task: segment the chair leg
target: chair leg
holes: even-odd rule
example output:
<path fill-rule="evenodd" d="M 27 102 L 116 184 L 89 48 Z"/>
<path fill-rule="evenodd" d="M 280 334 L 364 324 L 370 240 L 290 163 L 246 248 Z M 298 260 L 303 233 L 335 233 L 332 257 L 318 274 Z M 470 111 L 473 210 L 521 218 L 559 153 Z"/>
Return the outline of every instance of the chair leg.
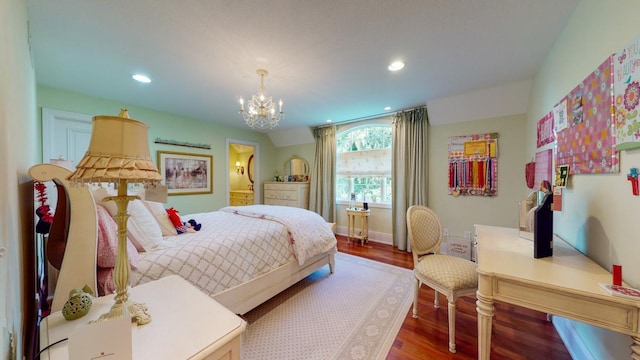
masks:
<path fill-rule="evenodd" d="M 456 353 L 455 334 L 455 320 L 456 302 L 456 298 L 448 298 L 448 313 L 449 335 L 449 351 L 452 353 Z"/>
<path fill-rule="evenodd" d="M 437 291 L 435 291 L 434 298 L 434 308 L 438 308 L 440 307 L 439 304 L 439 292 Z"/>
<path fill-rule="evenodd" d="M 418 297 L 420 285 L 420 281 L 416 278 L 414 278 L 414 292 L 413 311 L 413 318 L 418 318 Z"/>

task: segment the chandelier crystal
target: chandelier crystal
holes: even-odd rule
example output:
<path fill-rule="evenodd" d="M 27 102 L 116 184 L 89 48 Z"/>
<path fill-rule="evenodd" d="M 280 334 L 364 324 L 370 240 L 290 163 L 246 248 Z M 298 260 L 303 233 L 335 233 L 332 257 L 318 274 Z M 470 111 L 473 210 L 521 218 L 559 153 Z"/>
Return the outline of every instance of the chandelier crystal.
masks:
<path fill-rule="evenodd" d="M 239 111 L 248 126 L 252 128 L 258 128 L 262 129 L 267 128 L 272 129 L 277 126 L 278 122 L 284 118 L 284 113 L 282 109 L 283 102 L 280 99 L 278 111 L 276 113 L 276 106 L 271 97 L 266 92 L 266 88 L 264 85 L 264 77 L 268 75 L 267 70 L 259 69 L 255 72 L 260 76 L 260 86 L 258 90 L 258 94 L 252 95 L 247 104 L 247 108 L 245 110 L 244 101 L 241 97 L 239 103 L 241 106 Z"/>

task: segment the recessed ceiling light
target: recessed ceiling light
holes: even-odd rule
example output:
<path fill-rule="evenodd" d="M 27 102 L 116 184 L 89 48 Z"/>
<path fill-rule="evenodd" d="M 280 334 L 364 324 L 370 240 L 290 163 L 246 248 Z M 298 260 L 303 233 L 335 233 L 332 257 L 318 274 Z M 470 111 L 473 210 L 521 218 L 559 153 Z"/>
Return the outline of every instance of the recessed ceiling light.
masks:
<path fill-rule="evenodd" d="M 327 119 L 326 121 L 327 123 L 331 123 L 333 121 L 331 119 Z"/>
<path fill-rule="evenodd" d="M 388 111 L 389 110 L 392 108 L 390 106 L 386 106 L 385 108 L 384 106 L 384 110 Z"/>
<path fill-rule="evenodd" d="M 391 71 L 397 71 L 402 69 L 405 65 L 405 63 L 401 61 L 395 61 L 391 63 L 388 68 Z"/>
<path fill-rule="evenodd" d="M 152 80 L 148 77 L 144 75 L 140 74 L 135 74 L 131 76 L 133 77 L 132 78 L 137 81 L 144 83 L 150 83 L 151 81 Z"/>

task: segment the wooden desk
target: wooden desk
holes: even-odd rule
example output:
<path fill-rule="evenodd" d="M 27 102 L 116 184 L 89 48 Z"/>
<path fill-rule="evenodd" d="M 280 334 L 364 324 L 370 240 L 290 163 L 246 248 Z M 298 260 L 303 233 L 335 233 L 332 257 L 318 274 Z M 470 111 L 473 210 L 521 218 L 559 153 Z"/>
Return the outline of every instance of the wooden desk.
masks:
<path fill-rule="evenodd" d="M 355 239 L 360 241 L 362 246 L 368 239 L 368 217 L 370 213 L 370 210 L 358 209 L 348 209 L 346 210 L 348 219 L 348 236 L 347 240 L 350 241 Z M 356 223 L 358 217 L 360 222 L 359 234 L 356 234 Z"/>
<path fill-rule="evenodd" d="M 494 299 L 605 328 L 630 335 L 634 343 L 631 347 L 631 359 L 640 359 L 640 322 L 639 318 L 640 302 L 610 295 L 600 287 L 598 283 L 612 283 L 612 274 L 556 236 L 554 240 L 553 256 L 534 260 L 532 241 L 520 238 L 518 229 L 476 225 L 479 284 L 477 295 L 478 331 L 478 359 L 484 360 L 490 358 L 492 319 L 494 312 Z"/>
<path fill-rule="evenodd" d="M 177 275 L 173 275 L 134 287 L 129 290 L 129 298 L 135 301 L 146 304 L 152 319 L 149 324 L 138 326 L 132 324 L 132 359 L 203 359 L 212 360 L 225 359 L 240 360 L 240 336 L 246 326 L 246 322 Z M 40 330 L 41 337 L 40 342 L 41 348 L 67 337 L 74 328 L 99 317 L 99 315 L 108 311 L 113 303 L 113 296 L 106 296 L 95 299 L 89 314 L 77 320 L 66 321 L 60 312 L 56 312 L 43 319 Z M 41 359 L 46 360 L 68 359 L 67 341 L 53 346 L 42 353 Z"/>

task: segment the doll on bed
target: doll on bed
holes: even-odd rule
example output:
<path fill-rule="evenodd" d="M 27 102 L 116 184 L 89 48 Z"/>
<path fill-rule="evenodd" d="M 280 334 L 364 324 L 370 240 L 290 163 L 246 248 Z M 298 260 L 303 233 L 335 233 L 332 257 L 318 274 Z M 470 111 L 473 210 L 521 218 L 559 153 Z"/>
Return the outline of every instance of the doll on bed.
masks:
<path fill-rule="evenodd" d="M 187 233 L 192 233 L 200 230 L 202 225 L 198 223 L 193 219 L 191 219 L 186 222 L 182 222 L 181 217 L 180 219 L 179 211 L 172 207 L 166 210 L 172 223 L 176 228 L 178 234 Z"/>

